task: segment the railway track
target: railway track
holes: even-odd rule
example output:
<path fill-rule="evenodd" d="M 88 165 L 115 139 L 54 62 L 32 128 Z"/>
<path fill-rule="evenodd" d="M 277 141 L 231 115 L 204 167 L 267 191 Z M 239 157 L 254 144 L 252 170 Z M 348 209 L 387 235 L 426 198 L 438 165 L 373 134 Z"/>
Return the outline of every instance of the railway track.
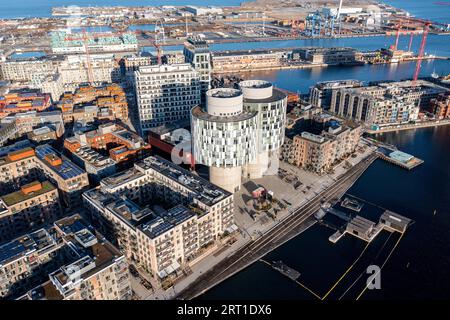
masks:
<path fill-rule="evenodd" d="M 355 166 L 346 173 L 333 185 L 318 194 L 305 205 L 297 209 L 290 215 L 259 238 L 245 245 L 234 253 L 217 264 L 198 278 L 174 298 L 178 299 L 192 299 L 200 295 L 219 283 L 225 280 L 256 261 L 268 253 L 297 235 L 301 229 L 304 222 L 320 208 L 322 201 L 329 201 L 342 196 L 377 157 L 374 153 L 367 158 Z"/>

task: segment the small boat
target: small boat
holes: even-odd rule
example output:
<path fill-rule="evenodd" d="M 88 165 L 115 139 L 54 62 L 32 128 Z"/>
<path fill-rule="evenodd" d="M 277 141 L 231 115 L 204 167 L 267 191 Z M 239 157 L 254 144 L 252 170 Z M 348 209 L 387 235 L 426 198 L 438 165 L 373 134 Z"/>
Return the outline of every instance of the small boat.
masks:
<path fill-rule="evenodd" d="M 432 74 L 431 75 L 432 78 L 434 79 L 438 79 L 439 78 L 439 74 L 435 72 L 437 71 L 434 69 Z"/>

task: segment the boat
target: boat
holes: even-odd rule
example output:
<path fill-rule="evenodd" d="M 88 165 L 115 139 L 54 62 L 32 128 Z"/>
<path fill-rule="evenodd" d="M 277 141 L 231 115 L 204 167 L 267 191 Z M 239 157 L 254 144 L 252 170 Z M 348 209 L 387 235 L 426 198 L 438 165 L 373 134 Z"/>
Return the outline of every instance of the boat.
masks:
<path fill-rule="evenodd" d="M 439 74 L 437 73 L 436 72 L 434 68 L 433 74 L 432 72 L 431 77 L 434 79 L 438 79 L 439 78 Z"/>

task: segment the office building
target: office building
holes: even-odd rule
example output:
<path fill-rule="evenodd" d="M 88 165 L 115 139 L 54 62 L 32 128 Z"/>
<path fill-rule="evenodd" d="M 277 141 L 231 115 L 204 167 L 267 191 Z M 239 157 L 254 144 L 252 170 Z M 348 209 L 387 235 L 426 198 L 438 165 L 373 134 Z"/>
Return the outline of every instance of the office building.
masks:
<path fill-rule="evenodd" d="M 196 163 L 205 165 L 209 167 L 210 181 L 230 192 L 234 192 L 240 189 L 241 177 L 250 178 L 261 178 L 267 172 L 273 161 L 277 161 L 279 149 L 283 143 L 286 118 L 287 95 L 274 87 L 269 82 L 257 80 L 250 80 L 239 83 L 241 90 L 233 89 L 213 89 L 207 92 L 206 111 L 199 106 L 192 110 L 191 119 L 191 126 L 193 150 Z"/>

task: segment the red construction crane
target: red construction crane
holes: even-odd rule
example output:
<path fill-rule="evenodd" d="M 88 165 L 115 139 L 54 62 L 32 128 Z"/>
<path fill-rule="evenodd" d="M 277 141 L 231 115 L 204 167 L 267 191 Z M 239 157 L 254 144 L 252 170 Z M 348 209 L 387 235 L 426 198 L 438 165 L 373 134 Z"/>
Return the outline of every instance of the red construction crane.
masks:
<path fill-rule="evenodd" d="M 422 38 L 420 47 L 419 52 L 417 58 L 417 62 L 413 78 L 413 82 L 415 86 L 418 79 L 420 72 L 423 59 L 425 52 L 426 43 L 430 27 L 433 25 L 435 25 L 447 27 L 447 25 L 440 23 L 422 19 L 409 17 L 399 16 L 394 15 L 394 17 L 399 18 L 405 21 L 418 23 L 422 24 L 423 28 Z M 412 42 L 412 40 L 409 41 Z"/>

